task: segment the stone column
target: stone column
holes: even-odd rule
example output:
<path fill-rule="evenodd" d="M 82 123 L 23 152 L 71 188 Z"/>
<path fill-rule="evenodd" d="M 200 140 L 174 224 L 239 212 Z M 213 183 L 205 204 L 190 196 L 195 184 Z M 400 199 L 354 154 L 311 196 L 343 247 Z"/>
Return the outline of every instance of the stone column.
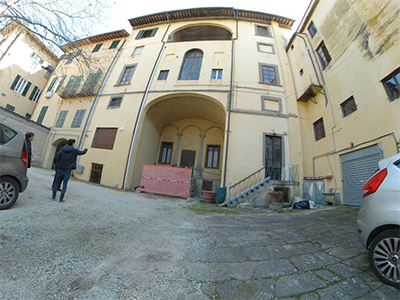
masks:
<path fill-rule="evenodd" d="M 176 148 L 176 150 L 174 160 L 172 165 L 176 165 L 177 167 L 178 163 L 178 159 L 180 148 L 180 141 L 183 134 L 179 133 L 177 134 L 178 138 Z"/>

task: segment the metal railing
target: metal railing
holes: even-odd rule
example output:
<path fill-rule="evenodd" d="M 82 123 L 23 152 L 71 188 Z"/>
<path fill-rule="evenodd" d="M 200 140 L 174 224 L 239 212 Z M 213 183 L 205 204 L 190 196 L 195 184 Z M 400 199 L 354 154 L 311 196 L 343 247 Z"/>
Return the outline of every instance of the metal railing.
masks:
<path fill-rule="evenodd" d="M 273 180 L 285 181 L 290 182 L 295 182 L 299 181 L 299 176 L 298 165 L 287 165 L 282 168 L 272 167 L 263 167 L 253 173 L 235 184 L 229 187 L 227 195 L 227 199 L 230 199 L 240 194 L 260 182 L 265 178 L 269 177 Z"/>

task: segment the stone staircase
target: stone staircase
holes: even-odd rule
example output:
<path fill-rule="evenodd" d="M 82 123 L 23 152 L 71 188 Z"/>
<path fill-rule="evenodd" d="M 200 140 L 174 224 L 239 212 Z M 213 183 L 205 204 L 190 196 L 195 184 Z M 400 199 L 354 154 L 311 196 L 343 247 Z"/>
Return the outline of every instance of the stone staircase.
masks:
<path fill-rule="evenodd" d="M 232 208 L 237 206 L 238 204 L 242 203 L 248 199 L 259 193 L 267 188 L 272 186 L 271 179 L 269 176 L 258 183 L 249 188 L 237 195 L 227 200 L 223 203 L 218 206 L 225 206 L 225 205 Z"/>

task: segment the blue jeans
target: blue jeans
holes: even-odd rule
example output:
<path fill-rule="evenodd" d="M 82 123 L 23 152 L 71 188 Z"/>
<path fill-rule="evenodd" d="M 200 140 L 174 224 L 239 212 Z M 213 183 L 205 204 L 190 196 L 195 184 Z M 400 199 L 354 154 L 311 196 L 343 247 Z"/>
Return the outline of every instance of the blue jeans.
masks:
<path fill-rule="evenodd" d="M 52 198 L 55 199 L 58 187 L 62 179 L 63 183 L 60 197 L 60 201 L 63 201 L 64 197 L 67 187 L 67 185 L 71 175 L 71 170 L 64 170 L 58 169 L 56 174 L 55 185 L 54 183 L 53 189 Z"/>

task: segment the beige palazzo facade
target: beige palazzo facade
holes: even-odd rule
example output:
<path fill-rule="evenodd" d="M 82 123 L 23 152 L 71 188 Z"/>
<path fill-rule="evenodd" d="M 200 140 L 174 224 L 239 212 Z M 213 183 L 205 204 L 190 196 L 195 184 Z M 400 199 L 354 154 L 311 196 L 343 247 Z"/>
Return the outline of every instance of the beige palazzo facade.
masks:
<path fill-rule="evenodd" d="M 66 54 L 55 71 L 33 115 L 52 129 L 50 135 L 43 167 L 51 168 L 55 154 L 65 143 L 68 138 L 76 138 L 78 147 L 90 149 L 85 156 L 80 157 L 76 177 L 82 179 L 118 188 L 129 189 L 139 186 L 143 164 L 169 165 L 193 168 L 194 195 L 198 195 L 203 188 L 215 190 L 217 186 L 230 186 L 265 166 L 269 170 L 264 176 L 271 175 L 278 180 L 292 169 L 298 172 L 302 159 L 300 148 L 300 128 L 290 69 L 285 47 L 290 39 L 293 20 L 273 15 L 229 8 L 198 8 L 166 12 L 130 19 L 133 31 L 129 34 L 124 31 L 108 33 L 84 39 L 75 43 L 79 50 L 69 51 L 70 44 L 64 47 Z"/>

